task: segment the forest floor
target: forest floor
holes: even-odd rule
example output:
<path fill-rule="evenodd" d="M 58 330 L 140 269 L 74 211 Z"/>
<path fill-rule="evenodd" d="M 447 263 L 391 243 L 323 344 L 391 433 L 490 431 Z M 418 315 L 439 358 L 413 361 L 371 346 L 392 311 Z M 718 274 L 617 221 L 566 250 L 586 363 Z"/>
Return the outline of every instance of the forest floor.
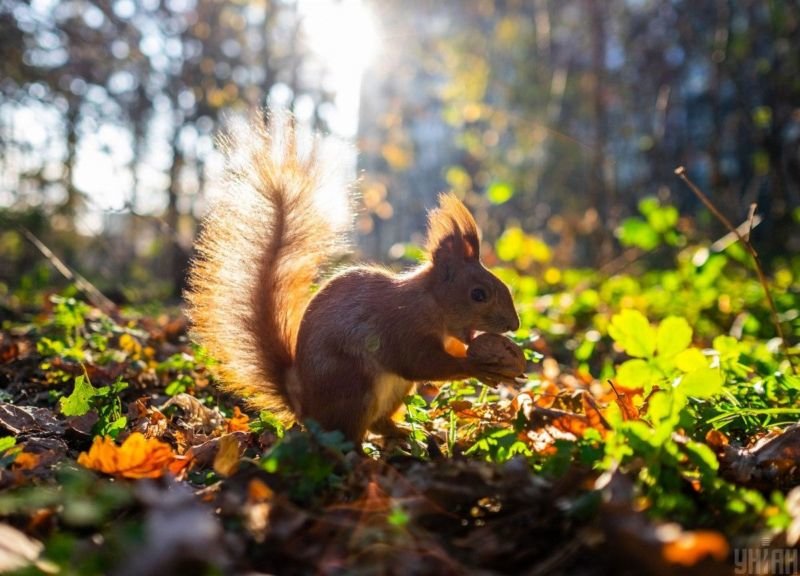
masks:
<path fill-rule="evenodd" d="M 0 572 L 27 574 L 587 574 L 796 574 L 800 533 L 800 382 L 785 352 L 798 357 L 800 266 L 795 260 L 775 264 L 771 287 L 790 346 L 780 347 L 760 285 L 735 247 L 718 254 L 697 248 L 692 257 L 676 257 L 674 266 L 628 274 L 546 268 L 536 279 L 505 268 L 498 272 L 514 289 L 523 325 L 516 338 L 528 357 L 528 383 L 488 388 L 475 380 L 423 386 L 407 400 L 402 418 L 413 431 L 413 442 L 384 447 L 380 438 L 368 438 L 361 456 L 336 433 L 322 432 L 312 424 L 285 429 L 271 414 L 251 410 L 215 389 L 212 360 L 191 342 L 181 313 L 99 310 L 74 291 L 5 300 L 0 346 Z M 498 255 L 513 263 L 506 246 L 498 245 Z"/>

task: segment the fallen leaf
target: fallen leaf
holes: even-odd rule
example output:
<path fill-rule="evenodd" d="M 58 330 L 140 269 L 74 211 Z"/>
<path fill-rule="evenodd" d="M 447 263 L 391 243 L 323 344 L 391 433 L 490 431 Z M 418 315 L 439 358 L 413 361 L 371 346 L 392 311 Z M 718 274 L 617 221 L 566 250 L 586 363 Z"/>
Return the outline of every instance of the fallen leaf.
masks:
<path fill-rule="evenodd" d="M 551 408 L 554 404 L 560 392 L 559 388 L 553 381 L 545 381 L 542 386 L 537 391 L 534 402 L 538 406 L 544 408 Z"/>
<path fill-rule="evenodd" d="M 240 407 L 235 406 L 233 410 L 233 414 L 231 418 L 226 421 L 227 432 L 234 432 L 238 431 L 245 432 L 250 432 L 249 423 L 250 419 L 248 415 L 241 412 Z"/>
<path fill-rule="evenodd" d="M 670 563 L 685 566 L 692 566 L 710 556 L 718 561 L 725 560 L 729 552 L 728 542 L 722 534 L 712 531 L 690 531 L 679 534 L 677 538 L 663 545 L 662 552 L 664 559 Z"/>
<path fill-rule="evenodd" d="M 268 485 L 258 478 L 253 478 L 248 485 L 248 501 L 251 503 L 261 503 L 270 500 L 274 497 L 274 492 Z"/>
<path fill-rule="evenodd" d="M 47 561 L 39 559 L 44 549 L 42 543 L 27 536 L 15 528 L 6 524 L 0 524 L 0 573 L 15 571 L 33 565 L 43 573 L 58 573 L 58 567 Z"/>
<path fill-rule="evenodd" d="M 708 445 L 714 449 L 719 450 L 723 447 L 729 445 L 729 440 L 725 434 L 718 430 L 712 429 L 707 433 L 705 438 Z"/>
<path fill-rule="evenodd" d="M 19 470 L 32 470 L 39 466 L 40 460 L 38 455 L 27 452 L 19 452 L 16 456 L 12 465 L 12 469 Z"/>
<path fill-rule="evenodd" d="M 31 433 L 44 432 L 52 434 L 62 434 L 64 430 L 63 423 L 56 418 L 51 411 L 45 408 L 41 408 L 26 406 L 18 406 L 6 403 L 0 403 L 0 427 L 4 428 L 13 434 Z"/>
<path fill-rule="evenodd" d="M 207 433 L 213 431 L 221 425 L 224 419 L 218 411 L 210 409 L 194 396 L 186 393 L 180 393 L 167 401 L 159 408 L 162 412 L 169 407 L 174 405 L 182 409 L 184 413 L 184 420 L 189 427 L 196 429 L 200 429 Z"/>
<path fill-rule="evenodd" d="M 800 480 L 800 424 L 794 424 L 782 430 L 776 430 L 760 439 L 751 447 L 741 448 L 723 443 L 719 449 L 721 453 L 719 457 L 721 468 L 725 475 L 744 485 L 766 489 L 784 486 L 788 489 L 797 485 Z"/>
<path fill-rule="evenodd" d="M 600 408 L 595 400 L 588 392 L 584 392 L 581 397 L 584 411 L 588 425 L 604 435 L 612 428 L 603 415 Z"/>
<path fill-rule="evenodd" d="M 96 437 L 89 451 L 81 453 L 78 458 L 78 463 L 82 466 L 108 474 L 131 478 L 154 478 L 161 477 L 175 459 L 175 455 L 170 445 L 153 438 L 147 439 L 141 433 L 135 432 L 126 439 L 121 446 L 117 446 L 110 437 Z"/>
<path fill-rule="evenodd" d="M 236 436 L 231 433 L 220 438 L 217 452 L 214 459 L 213 468 L 216 473 L 223 477 L 227 477 L 233 474 L 238 468 L 241 451 L 239 442 Z"/>

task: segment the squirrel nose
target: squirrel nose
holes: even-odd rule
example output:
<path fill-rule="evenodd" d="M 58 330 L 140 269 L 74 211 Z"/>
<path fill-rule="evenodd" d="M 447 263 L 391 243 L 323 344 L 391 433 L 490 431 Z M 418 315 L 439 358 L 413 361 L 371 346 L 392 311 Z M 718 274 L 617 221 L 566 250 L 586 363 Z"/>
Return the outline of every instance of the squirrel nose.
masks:
<path fill-rule="evenodd" d="M 508 320 L 506 325 L 507 327 L 505 332 L 513 332 L 518 330 L 520 326 L 520 322 L 519 317 L 515 315 L 512 319 Z"/>

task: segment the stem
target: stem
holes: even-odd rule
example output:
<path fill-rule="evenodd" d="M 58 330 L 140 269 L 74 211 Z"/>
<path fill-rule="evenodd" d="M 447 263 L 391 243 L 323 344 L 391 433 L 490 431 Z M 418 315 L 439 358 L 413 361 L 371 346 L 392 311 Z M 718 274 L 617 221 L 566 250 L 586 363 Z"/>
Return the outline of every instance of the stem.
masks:
<path fill-rule="evenodd" d="M 707 420 L 706 423 L 711 424 L 726 420 L 732 419 L 745 416 L 772 415 L 789 414 L 800 414 L 800 408 L 766 408 L 762 409 L 748 408 L 739 408 L 734 412 L 727 412 L 716 416 Z"/>
<path fill-rule="evenodd" d="M 724 216 L 704 193 L 689 178 L 683 165 L 675 169 L 675 174 L 685 182 L 690 189 L 716 218 L 732 233 L 738 238 L 752 258 L 759 281 L 764 291 L 771 313 L 772 321 L 775 327 L 777 335 L 781 341 L 781 346 L 791 369 L 794 374 L 798 373 L 780 322 L 780 318 L 771 293 L 769 285 L 757 252 L 749 239 L 749 233 L 745 236 Z M 751 204 L 750 213 L 750 221 L 754 215 L 755 208 Z"/>

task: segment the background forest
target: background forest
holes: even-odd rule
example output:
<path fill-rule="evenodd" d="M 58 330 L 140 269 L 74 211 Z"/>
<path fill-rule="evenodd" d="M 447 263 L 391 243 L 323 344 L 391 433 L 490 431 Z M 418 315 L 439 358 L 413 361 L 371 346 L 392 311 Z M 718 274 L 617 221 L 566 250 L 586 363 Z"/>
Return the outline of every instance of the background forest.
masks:
<path fill-rule="evenodd" d="M 797 4 L 790 2 L 595 1 L 341 2 L 334 1 L 222 2 L 215 0 L 114 2 L 4 0 L 0 6 L 2 69 L 0 79 L 0 199 L 4 224 L 0 281 L 14 287 L 24 278 L 42 284 L 48 267 L 13 227 L 21 223 L 77 270 L 119 301 L 137 301 L 179 294 L 191 242 L 221 163 L 213 141 L 226 119 L 260 107 L 293 111 L 301 124 L 356 142 L 361 179 L 356 241 L 366 256 L 388 261 L 404 253 L 397 244 L 419 238 L 425 212 L 439 191 L 454 189 L 478 212 L 489 240 L 513 225 L 543 244 L 530 265 L 607 265 L 633 239 L 653 248 L 646 231 L 620 227 L 642 198 L 653 196 L 680 209 L 682 227 L 698 225 L 713 237 L 723 228 L 698 211 L 699 203 L 675 178 L 672 170 L 682 164 L 734 221 L 744 220 L 753 201 L 765 221 L 754 233 L 769 256 L 798 250 L 797 209 L 800 204 L 800 66 Z M 355 176 L 353 158 L 342 159 Z"/>
<path fill-rule="evenodd" d="M 766 0 L 0 0 L 0 573 L 85 575 L 236 574 L 660 574 L 799 574 L 800 568 L 800 3 Z M 483 229 L 482 259 L 510 287 L 522 326 L 510 337 L 524 353 L 526 371 L 513 384 L 487 385 L 475 379 L 419 385 L 394 417 L 412 431 L 407 443 L 368 435 L 359 455 L 340 433 L 286 424 L 215 387 L 218 362 L 193 341 L 180 299 L 194 239 L 217 192 L 223 161 L 214 140 L 237 120 L 289 112 L 302 138 L 317 130 L 325 135 L 323 150 L 340 168 L 326 197 L 334 219 L 352 192 L 355 258 L 376 260 L 398 269 L 421 261 L 426 212 L 444 190 L 463 198 Z"/>

